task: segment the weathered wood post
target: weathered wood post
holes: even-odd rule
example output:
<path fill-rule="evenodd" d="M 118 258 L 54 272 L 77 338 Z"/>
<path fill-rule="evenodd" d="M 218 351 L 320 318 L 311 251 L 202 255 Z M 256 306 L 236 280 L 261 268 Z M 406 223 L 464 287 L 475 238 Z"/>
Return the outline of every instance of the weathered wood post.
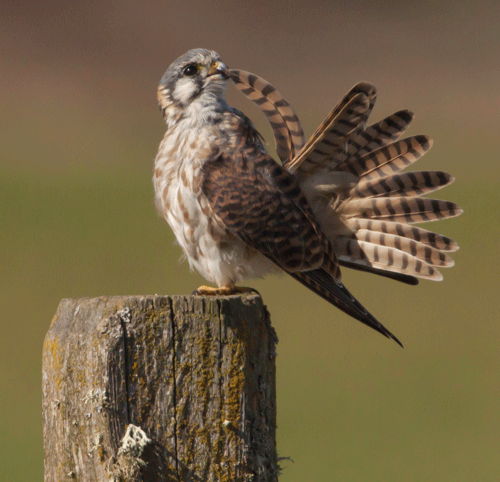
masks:
<path fill-rule="evenodd" d="M 78 481 L 173 481 L 178 482 L 233 481 L 277 481 L 276 435 L 275 348 L 277 340 L 266 309 L 258 295 L 213 298 L 192 296 L 138 296 L 68 299 L 61 302 L 45 340 L 43 352 L 43 405 L 45 461 L 45 482 Z"/>

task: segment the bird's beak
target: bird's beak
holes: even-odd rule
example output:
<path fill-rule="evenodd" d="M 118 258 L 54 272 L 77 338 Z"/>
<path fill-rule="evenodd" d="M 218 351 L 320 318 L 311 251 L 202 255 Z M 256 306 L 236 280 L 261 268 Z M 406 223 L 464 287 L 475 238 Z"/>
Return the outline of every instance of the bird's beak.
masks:
<path fill-rule="evenodd" d="M 223 62 L 217 61 L 211 66 L 211 67 L 208 73 L 208 77 L 209 76 L 220 74 L 224 79 L 228 79 L 229 77 L 229 73 L 228 68 Z"/>

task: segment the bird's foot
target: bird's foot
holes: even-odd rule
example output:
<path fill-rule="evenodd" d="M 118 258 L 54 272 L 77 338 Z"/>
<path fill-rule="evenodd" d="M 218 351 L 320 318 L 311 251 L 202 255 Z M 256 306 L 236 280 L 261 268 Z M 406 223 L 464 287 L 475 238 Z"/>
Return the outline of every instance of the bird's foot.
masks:
<path fill-rule="evenodd" d="M 246 287 L 231 286 L 227 286 L 216 288 L 203 285 L 193 292 L 192 295 L 199 296 L 225 296 L 239 294 L 250 293 L 254 293 L 259 295 L 258 291 L 252 288 Z"/>

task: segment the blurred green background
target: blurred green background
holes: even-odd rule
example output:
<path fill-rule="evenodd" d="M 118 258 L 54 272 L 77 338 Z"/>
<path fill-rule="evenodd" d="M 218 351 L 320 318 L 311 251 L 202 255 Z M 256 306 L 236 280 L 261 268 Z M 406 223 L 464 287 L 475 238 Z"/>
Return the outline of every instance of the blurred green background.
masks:
<path fill-rule="evenodd" d="M 189 293 L 203 281 L 182 262 L 168 225 L 155 214 L 151 179 L 153 160 L 164 129 L 155 99 L 156 84 L 171 61 L 192 47 L 216 49 L 229 66 L 257 73 L 273 83 L 293 105 L 310 135 L 346 90 L 362 79 L 376 84 L 379 94 L 373 121 L 404 107 L 418 113 L 409 134 L 430 134 L 436 146 L 415 168 L 450 171 L 458 181 L 439 195 L 457 202 L 466 210 L 462 217 L 431 226 L 459 241 L 461 248 L 443 283 L 422 282 L 419 287 L 404 286 L 365 274 L 344 272 L 346 286 L 405 344 L 405 350 L 336 310 L 291 279 L 273 278 L 252 283 L 262 294 L 280 339 L 278 357 L 278 453 L 295 461 L 285 462 L 281 481 L 495 481 L 500 479 L 500 388 L 499 361 L 500 321 L 498 314 L 499 181 L 500 73 L 500 9 L 498 1 L 342 2 L 190 1 L 32 1 L 0 3 L 0 291 L 2 295 L 0 354 L 0 481 L 42 481 L 41 353 L 44 336 L 61 298 L 120 294 Z M 229 94 L 230 101 L 250 114 L 273 148 L 265 118 L 233 88 Z"/>

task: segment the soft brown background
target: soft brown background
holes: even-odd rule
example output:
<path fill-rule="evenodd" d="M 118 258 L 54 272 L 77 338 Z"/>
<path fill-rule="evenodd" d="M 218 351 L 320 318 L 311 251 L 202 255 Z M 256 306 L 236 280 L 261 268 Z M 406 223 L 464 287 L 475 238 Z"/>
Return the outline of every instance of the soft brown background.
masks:
<path fill-rule="evenodd" d="M 309 135 L 349 87 L 362 79 L 376 84 L 379 94 L 374 121 L 403 107 L 418 113 L 410 134 L 432 134 L 436 147 L 415 167 L 451 171 L 458 180 L 441 195 L 456 201 L 466 210 L 461 218 L 431 226 L 460 241 L 456 267 L 446 272 L 443 283 L 422 282 L 419 287 L 408 287 L 360 273 L 344 273 L 345 283 L 373 313 L 405 343 L 405 350 L 339 312 L 292 280 L 278 277 L 252 283 L 262 293 L 280 338 L 278 364 L 279 453 L 295 462 L 284 461 L 283 481 L 493 481 L 499 479 L 500 415 L 498 283 L 499 206 L 500 8 L 496 1 L 340 2 L 131 1 L 19 2 L 3 0 L 0 5 L 0 291 L 2 295 L 0 354 L 0 481 L 42 481 L 41 354 L 43 338 L 61 298 L 115 294 L 189 293 L 203 281 L 177 261 L 180 253 L 167 226 L 154 212 L 151 179 L 152 163 L 164 129 L 155 98 L 156 85 L 168 64 L 191 47 L 215 48 L 229 66 L 255 72 L 272 82 L 292 102 Z M 264 118 L 234 88 L 228 95 L 231 101 L 250 114 L 273 145 Z"/>

